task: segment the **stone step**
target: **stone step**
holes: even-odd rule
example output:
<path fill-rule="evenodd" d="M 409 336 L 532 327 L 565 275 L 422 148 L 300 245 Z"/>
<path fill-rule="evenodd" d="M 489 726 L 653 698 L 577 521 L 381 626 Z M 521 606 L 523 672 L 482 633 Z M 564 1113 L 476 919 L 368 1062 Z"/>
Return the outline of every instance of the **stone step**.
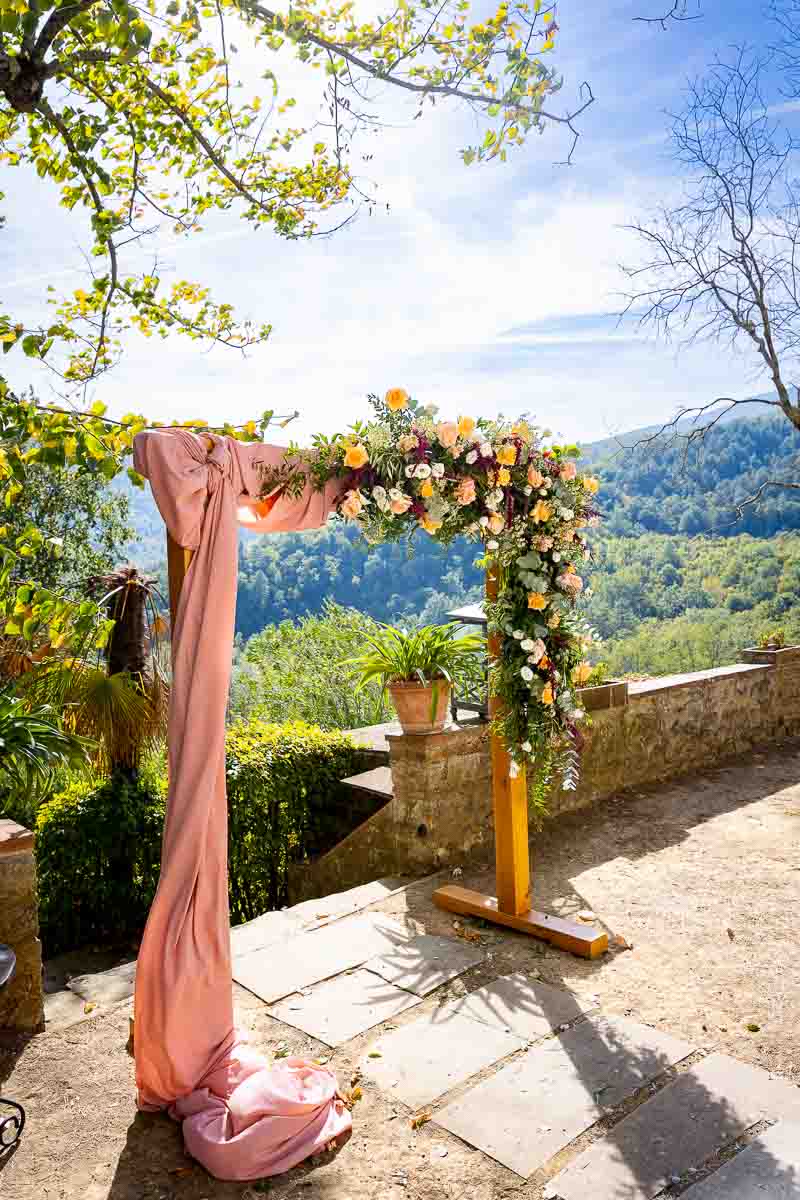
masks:
<path fill-rule="evenodd" d="M 390 766 L 379 766 L 342 780 L 342 784 L 353 791 L 387 803 L 394 797 L 394 787 Z"/>
<path fill-rule="evenodd" d="M 800 1125 L 780 1122 L 755 1139 L 743 1150 L 708 1177 L 684 1193 L 684 1200 L 778 1200 L 800 1200 Z"/>
<path fill-rule="evenodd" d="M 800 1121 L 800 1089 L 770 1073 L 722 1054 L 713 1054 L 683 1074 L 639 1108 L 576 1159 L 552 1181 L 547 1194 L 563 1200 L 651 1200 L 672 1182 L 702 1165 L 717 1152 L 735 1141 L 748 1129 L 763 1119 Z"/>

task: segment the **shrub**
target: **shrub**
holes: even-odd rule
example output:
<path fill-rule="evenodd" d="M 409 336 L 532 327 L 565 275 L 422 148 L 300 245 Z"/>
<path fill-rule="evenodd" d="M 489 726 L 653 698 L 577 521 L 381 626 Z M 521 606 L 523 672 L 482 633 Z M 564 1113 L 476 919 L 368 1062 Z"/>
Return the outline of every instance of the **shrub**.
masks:
<path fill-rule="evenodd" d="M 342 807 L 339 781 L 365 767 L 365 753 L 346 735 L 297 722 L 279 725 L 255 721 L 237 723 L 227 733 L 230 900 L 232 921 L 238 924 L 286 902 L 288 864 L 331 847 L 368 813 Z M 121 772 L 93 787 L 76 782 L 43 806 L 37 818 L 37 855 L 42 935 L 49 955 L 92 942 L 122 943 L 140 936 L 157 885 L 165 808 L 158 762 L 154 762 L 133 783 Z"/>
<path fill-rule="evenodd" d="M 91 942 L 122 943 L 140 935 L 158 882 L 164 804 L 140 782 L 133 781 L 124 773 L 116 773 L 96 786 L 76 782 L 42 806 L 38 813 L 36 846 L 42 938 L 48 954 L 55 954 Z"/>
<path fill-rule="evenodd" d="M 344 810 L 340 780 L 365 768 L 365 755 L 346 734 L 297 721 L 282 725 L 252 721 L 235 723 L 228 731 L 226 760 L 229 818 L 229 885 L 232 921 L 239 924 L 283 903 L 287 900 L 287 871 L 289 862 L 329 848 L 354 828 L 353 812 Z"/>

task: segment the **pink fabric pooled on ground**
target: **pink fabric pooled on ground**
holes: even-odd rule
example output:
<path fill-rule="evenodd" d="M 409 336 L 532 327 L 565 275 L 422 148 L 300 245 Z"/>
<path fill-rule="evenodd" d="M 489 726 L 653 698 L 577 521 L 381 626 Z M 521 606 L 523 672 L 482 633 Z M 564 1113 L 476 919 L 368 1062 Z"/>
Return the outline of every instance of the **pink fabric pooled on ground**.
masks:
<path fill-rule="evenodd" d="M 195 551 L 184 582 L 172 637 L 173 677 L 169 718 L 169 787 L 160 879 L 138 956 L 135 996 L 135 1058 L 139 1108 L 150 1111 L 166 1109 L 183 1122 L 186 1149 L 218 1179 L 247 1180 L 280 1173 L 318 1151 L 350 1129 L 350 1114 L 336 1095 L 336 1079 L 326 1069 L 294 1059 L 273 1066 L 243 1043 L 233 1024 L 227 865 L 227 809 L 225 779 L 225 713 L 230 679 L 237 579 L 237 516 L 248 528 L 264 532 L 322 527 L 340 490 L 334 482 L 323 494 L 307 490 L 298 500 L 281 496 L 268 513 L 259 516 L 260 467 L 279 465 L 284 450 L 215 436 L 209 451 L 204 440 L 185 430 L 161 430 L 138 433 L 134 443 L 134 468 L 149 480 L 158 507 L 174 541 Z"/>

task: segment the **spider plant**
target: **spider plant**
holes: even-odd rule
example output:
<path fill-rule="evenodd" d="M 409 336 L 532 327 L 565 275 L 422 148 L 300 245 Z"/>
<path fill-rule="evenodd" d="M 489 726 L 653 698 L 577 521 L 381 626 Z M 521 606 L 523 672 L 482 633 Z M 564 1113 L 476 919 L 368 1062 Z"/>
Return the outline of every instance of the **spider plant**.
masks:
<path fill-rule="evenodd" d="M 451 623 L 442 625 L 428 625 L 409 631 L 390 625 L 383 625 L 379 634 L 364 634 L 369 649 L 346 662 L 361 671 L 357 687 L 362 688 L 375 679 L 382 680 L 384 693 L 392 684 L 415 683 L 432 688 L 431 707 L 431 722 L 436 717 L 442 680 L 452 687 L 455 676 L 470 658 L 484 648 L 485 641 L 479 634 L 463 634 L 460 624 Z"/>

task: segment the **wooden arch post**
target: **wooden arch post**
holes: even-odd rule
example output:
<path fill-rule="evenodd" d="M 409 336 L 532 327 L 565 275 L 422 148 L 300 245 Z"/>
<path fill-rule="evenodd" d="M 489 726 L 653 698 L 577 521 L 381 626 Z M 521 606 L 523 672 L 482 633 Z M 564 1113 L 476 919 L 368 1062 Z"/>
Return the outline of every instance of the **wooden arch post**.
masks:
<path fill-rule="evenodd" d="M 510 754 L 502 739 L 492 733 L 490 740 L 496 864 L 496 898 L 453 884 L 437 889 L 432 898 L 437 906 L 460 915 L 471 915 L 524 932 L 582 957 L 596 958 L 608 949 L 608 936 L 603 932 L 581 924 L 534 910 L 531 906 L 531 886 L 527 780 L 524 768 L 512 775 Z M 499 583 L 496 570 L 490 569 L 486 577 L 486 596 L 489 601 L 497 599 Z M 500 655 L 500 636 L 494 632 L 488 638 L 488 652 L 491 661 Z M 498 698 L 489 695 L 489 719 L 498 715 Z"/>

